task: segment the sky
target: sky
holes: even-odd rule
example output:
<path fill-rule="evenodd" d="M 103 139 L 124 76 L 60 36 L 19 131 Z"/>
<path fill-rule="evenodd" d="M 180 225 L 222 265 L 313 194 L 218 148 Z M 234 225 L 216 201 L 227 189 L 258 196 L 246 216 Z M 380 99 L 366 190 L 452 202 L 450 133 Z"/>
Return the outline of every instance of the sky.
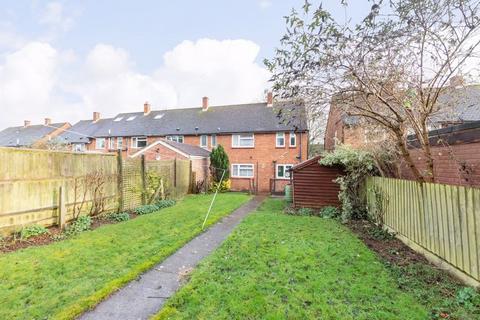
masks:
<path fill-rule="evenodd" d="M 211 105 L 243 103 L 262 101 L 269 86 L 270 75 L 263 64 L 263 58 L 271 58 L 285 30 L 284 16 L 289 14 L 291 7 L 300 8 L 304 0 L 246 0 L 238 1 L 204 0 L 150 1 L 90 0 L 80 1 L 0 0 L 0 128 L 22 125 L 24 119 L 40 124 L 47 116 L 55 122 L 69 121 L 73 124 L 82 119 L 90 119 L 92 112 L 97 111 L 104 117 L 111 117 L 120 112 L 142 111 L 145 100 L 149 102 L 154 110 L 200 106 L 202 96 L 209 96 Z M 347 11 L 359 16 L 368 10 L 367 0 L 354 0 Z M 334 14 L 343 17 L 345 13 L 336 0 L 325 0 L 324 5 L 332 8 Z"/>

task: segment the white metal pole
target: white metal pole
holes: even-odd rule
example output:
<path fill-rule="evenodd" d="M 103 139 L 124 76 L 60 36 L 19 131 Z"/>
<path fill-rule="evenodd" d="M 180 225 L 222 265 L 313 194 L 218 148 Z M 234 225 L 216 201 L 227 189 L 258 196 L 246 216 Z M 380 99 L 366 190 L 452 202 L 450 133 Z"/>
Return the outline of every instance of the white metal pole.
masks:
<path fill-rule="evenodd" d="M 204 229 L 205 225 L 210 213 L 217 195 L 220 187 L 222 183 L 226 170 L 227 169 L 222 169 L 223 171 L 220 182 L 219 183 L 217 186 L 217 187 L 216 191 L 212 200 L 206 216 L 202 225 L 202 230 Z"/>

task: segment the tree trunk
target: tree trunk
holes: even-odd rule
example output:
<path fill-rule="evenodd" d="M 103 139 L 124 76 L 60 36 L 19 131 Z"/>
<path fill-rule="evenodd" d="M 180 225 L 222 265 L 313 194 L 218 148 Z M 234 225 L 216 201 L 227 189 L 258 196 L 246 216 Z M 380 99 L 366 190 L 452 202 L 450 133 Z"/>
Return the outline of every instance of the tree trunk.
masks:
<path fill-rule="evenodd" d="M 425 179 L 416 166 L 411 156 L 405 143 L 405 141 L 402 135 L 398 135 L 398 132 L 396 135 L 397 141 L 397 145 L 404 159 L 415 177 L 416 180 L 420 182 L 425 182 Z"/>

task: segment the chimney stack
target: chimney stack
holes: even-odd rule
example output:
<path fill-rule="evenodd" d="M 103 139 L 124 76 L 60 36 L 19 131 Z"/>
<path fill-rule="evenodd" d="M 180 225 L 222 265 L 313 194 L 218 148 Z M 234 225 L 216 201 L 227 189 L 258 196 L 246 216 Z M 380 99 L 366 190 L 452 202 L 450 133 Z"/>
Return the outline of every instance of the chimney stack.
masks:
<path fill-rule="evenodd" d="M 96 121 L 100 120 L 100 113 L 98 112 L 93 112 L 93 122 L 98 122 Z"/>
<path fill-rule="evenodd" d="M 267 107 L 272 107 L 273 105 L 273 94 L 270 90 L 267 94 Z"/>
<path fill-rule="evenodd" d="M 151 107 L 149 103 L 147 102 L 145 102 L 144 105 L 144 115 L 148 115 L 151 111 Z"/>
<path fill-rule="evenodd" d="M 31 125 L 31 121 L 29 120 L 24 120 L 24 127 L 27 127 Z"/>
<path fill-rule="evenodd" d="M 51 119 L 49 118 L 45 118 L 45 126 L 50 126 L 51 124 Z"/>
<path fill-rule="evenodd" d="M 209 106 L 209 98 L 207 97 L 203 97 L 202 100 L 202 111 L 207 111 Z"/>

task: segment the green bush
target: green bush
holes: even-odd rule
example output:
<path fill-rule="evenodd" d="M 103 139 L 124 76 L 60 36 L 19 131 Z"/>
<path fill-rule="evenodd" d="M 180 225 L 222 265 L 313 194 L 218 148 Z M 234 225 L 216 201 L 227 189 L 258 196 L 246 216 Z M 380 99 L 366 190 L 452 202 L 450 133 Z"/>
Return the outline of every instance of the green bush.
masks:
<path fill-rule="evenodd" d="M 121 212 L 119 213 L 111 213 L 107 215 L 107 218 L 112 221 L 120 222 L 127 221 L 131 218 L 130 217 L 129 213 L 125 212 Z"/>
<path fill-rule="evenodd" d="M 210 154 L 210 169 L 213 182 L 219 182 L 223 175 L 223 180 L 228 180 L 230 175 L 229 170 L 230 165 L 229 164 L 229 159 L 227 154 L 224 148 L 220 144 L 218 147 L 214 148 Z"/>
<path fill-rule="evenodd" d="M 341 213 L 337 207 L 329 206 L 325 206 L 327 207 L 323 207 L 320 211 L 320 216 L 324 218 L 336 218 L 340 217 Z"/>
<path fill-rule="evenodd" d="M 227 192 L 230 190 L 231 186 L 231 180 L 223 180 L 221 183 L 217 182 L 212 182 L 210 188 L 209 187 L 209 192 L 216 192 L 216 191 L 218 187 L 219 192 Z"/>
<path fill-rule="evenodd" d="M 175 205 L 175 200 L 167 199 L 165 200 L 161 200 L 155 203 L 156 204 L 144 205 L 139 207 L 135 209 L 135 213 L 138 215 L 142 215 L 152 213 L 171 206 Z"/>
<path fill-rule="evenodd" d="M 154 204 L 149 204 L 151 205 L 144 205 L 139 207 L 135 209 L 135 213 L 138 215 L 143 215 L 151 213 L 159 210 L 158 206 Z"/>
<path fill-rule="evenodd" d="M 90 216 L 82 216 L 78 218 L 67 227 L 66 232 L 65 232 L 67 236 L 71 236 L 88 230 L 91 228 L 92 220 Z"/>
<path fill-rule="evenodd" d="M 361 193 L 365 178 L 371 175 L 376 175 L 378 172 L 373 156 L 367 151 L 358 150 L 348 146 L 340 145 L 332 152 L 325 153 L 319 163 L 326 166 L 340 166 L 344 169 L 344 174 L 335 180 L 339 185 L 340 189 L 339 198 L 342 204 L 342 219 L 345 221 L 351 219 L 363 219 L 367 217 L 365 200 Z"/>
<path fill-rule="evenodd" d="M 165 208 L 170 207 L 176 204 L 176 201 L 172 199 L 168 199 L 164 200 L 160 200 L 155 203 L 155 205 L 159 208 L 157 209 L 161 209 Z"/>
<path fill-rule="evenodd" d="M 297 215 L 304 216 L 310 216 L 314 214 L 314 211 L 310 208 L 301 208 L 297 210 Z"/>
<path fill-rule="evenodd" d="M 48 229 L 43 226 L 39 225 L 29 225 L 31 226 L 24 227 L 21 231 L 20 233 L 21 239 L 27 239 L 36 236 L 49 233 Z"/>

